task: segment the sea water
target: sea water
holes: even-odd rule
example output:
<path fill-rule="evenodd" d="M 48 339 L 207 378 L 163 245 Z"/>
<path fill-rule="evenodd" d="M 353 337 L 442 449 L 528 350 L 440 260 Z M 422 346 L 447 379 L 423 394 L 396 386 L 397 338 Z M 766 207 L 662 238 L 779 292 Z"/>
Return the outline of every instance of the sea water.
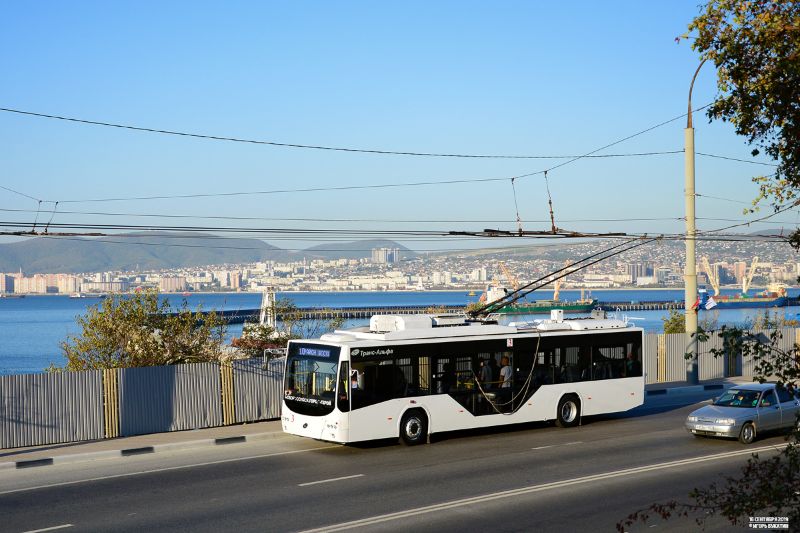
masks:
<path fill-rule="evenodd" d="M 98 298 L 72 298 L 63 295 L 29 296 L 22 298 L 0 298 L 0 374 L 42 373 L 51 363 L 62 367 L 66 361 L 59 346 L 71 335 L 79 335 L 80 329 L 76 317 L 85 314 L 88 308 L 103 302 Z M 372 291 L 368 292 L 299 292 L 279 293 L 278 298 L 290 299 L 297 307 L 323 307 L 334 308 L 351 307 L 463 305 L 477 301 L 480 294 L 466 291 Z M 261 302 L 261 293 L 201 293 L 199 294 L 161 296 L 168 300 L 173 307 L 178 306 L 185 300 L 190 308 L 229 310 L 257 309 Z M 654 290 L 595 290 L 591 295 L 603 302 L 683 301 L 683 289 L 658 289 Z M 718 324 L 745 324 L 758 315 L 765 313 L 765 309 L 731 309 L 723 310 L 700 311 L 699 319 Z M 670 313 L 664 310 L 654 311 L 633 311 L 617 314 L 618 318 L 625 318 L 649 332 L 662 332 L 664 319 Z M 769 311 L 790 319 L 797 319 L 800 307 L 786 307 Z M 573 300 L 580 297 L 580 291 L 567 290 L 560 293 L 563 300 Z M 536 291 L 529 299 L 552 299 L 552 291 Z M 544 315 L 502 317 L 503 321 L 543 318 Z M 228 337 L 241 335 L 242 325 L 228 326 Z M 365 325 L 368 319 L 348 320 L 346 326 Z M 792 289 L 789 296 L 798 296 L 800 289 Z"/>

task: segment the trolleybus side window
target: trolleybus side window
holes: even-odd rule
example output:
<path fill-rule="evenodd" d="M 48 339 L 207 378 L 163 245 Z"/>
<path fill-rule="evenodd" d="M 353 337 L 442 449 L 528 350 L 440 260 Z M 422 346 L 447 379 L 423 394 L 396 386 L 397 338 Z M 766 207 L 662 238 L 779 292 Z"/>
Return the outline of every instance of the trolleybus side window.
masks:
<path fill-rule="evenodd" d="M 561 349 L 562 355 L 560 363 L 560 382 L 577 382 L 591 379 L 591 358 L 589 346 L 572 346 Z"/>
<path fill-rule="evenodd" d="M 617 378 L 624 377 L 625 373 L 626 355 L 626 346 L 594 346 L 592 353 L 592 378 L 596 380 Z"/>
<path fill-rule="evenodd" d="M 642 372 L 643 372 L 641 360 L 641 345 L 629 342 L 626 346 L 626 351 L 627 357 L 625 369 L 625 377 L 638 377 L 643 375 Z"/>
<path fill-rule="evenodd" d="M 351 376 L 348 362 L 345 361 L 340 364 L 339 375 L 337 403 L 337 406 L 340 411 L 345 412 L 349 411 L 350 407 L 350 402 L 351 390 L 354 384 L 353 377 L 356 379 L 355 383 L 357 386 L 357 376 Z"/>
<path fill-rule="evenodd" d="M 429 356 L 424 356 L 416 358 L 412 358 L 412 367 L 416 364 L 416 378 L 411 385 L 417 389 L 417 395 L 424 395 L 430 393 L 431 385 L 430 381 L 431 377 L 430 360 Z"/>
<path fill-rule="evenodd" d="M 352 408 L 357 409 L 395 398 L 428 394 L 428 377 L 422 373 L 427 372 L 427 358 L 405 357 L 403 358 L 352 362 L 352 370 L 358 374 L 359 383 L 358 387 L 352 390 Z"/>

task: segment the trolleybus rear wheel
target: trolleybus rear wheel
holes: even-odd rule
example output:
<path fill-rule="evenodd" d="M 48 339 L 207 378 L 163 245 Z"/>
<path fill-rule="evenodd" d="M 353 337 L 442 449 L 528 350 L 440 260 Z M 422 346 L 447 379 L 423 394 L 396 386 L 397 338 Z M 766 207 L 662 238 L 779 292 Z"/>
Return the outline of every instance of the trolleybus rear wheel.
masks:
<path fill-rule="evenodd" d="M 580 400 L 574 395 L 570 394 L 562 397 L 559 402 L 557 410 L 556 425 L 559 427 L 573 427 L 578 424 L 580 417 Z"/>

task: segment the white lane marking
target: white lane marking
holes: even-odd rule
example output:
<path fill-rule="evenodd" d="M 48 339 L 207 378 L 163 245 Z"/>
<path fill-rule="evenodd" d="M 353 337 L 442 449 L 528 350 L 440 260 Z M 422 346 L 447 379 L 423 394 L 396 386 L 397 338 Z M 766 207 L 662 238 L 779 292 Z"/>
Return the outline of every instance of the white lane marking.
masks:
<path fill-rule="evenodd" d="M 300 533 L 316 533 L 340 531 L 377 524 L 434 512 L 448 510 L 490 501 L 497 500 L 597 481 L 622 477 L 648 472 L 747 455 L 763 451 L 778 451 L 786 446 L 765 446 L 761 447 L 697 457 L 614 471 L 525 487 L 456 500 L 448 502 L 410 509 L 322 527 L 306 530 Z"/>
<path fill-rule="evenodd" d="M 353 475 L 341 477 L 322 480 L 304 483 L 298 484 L 299 487 L 303 487 L 313 485 L 331 482 L 349 479 L 356 478 L 365 476 L 363 474 L 356 474 L 358 475 Z"/>
<path fill-rule="evenodd" d="M 56 526 L 40 529 L 27 531 L 23 533 L 38 533 L 62 529 L 73 527 L 73 525 L 71 524 L 64 524 L 62 525 Z"/>
<path fill-rule="evenodd" d="M 213 461 L 170 467 L 104 476 L 79 480 L 48 484 L 4 491 L 0 491 L 0 495 L 11 494 L 36 490 L 77 484 L 110 479 L 129 477 L 146 474 L 178 470 L 211 465 L 238 462 L 247 460 L 294 454 L 342 447 L 338 445 L 334 445 L 300 450 L 296 450 L 236 458 Z"/>
<path fill-rule="evenodd" d="M 531 450 L 539 450 L 551 448 L 558 445 L 554 445 L 547 445 L 543 446 L 540 446 L 531 448 Z M 574 445 L 581 444 L 584 442 L 580 441 L 575 441 L 577 442 L 572 442 L 561 444 L 557 446 L 568 446 Z"/>

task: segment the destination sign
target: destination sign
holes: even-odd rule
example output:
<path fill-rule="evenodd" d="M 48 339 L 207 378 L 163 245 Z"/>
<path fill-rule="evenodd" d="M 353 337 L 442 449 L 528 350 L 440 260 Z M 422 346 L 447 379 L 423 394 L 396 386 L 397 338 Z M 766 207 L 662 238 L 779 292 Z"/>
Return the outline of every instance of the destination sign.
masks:
<path fill-rule="evenodd" d="M 332 350 L 328 348 L 307 347 L 305 346 L 300 346 L 297 353 L 302 356 L 319 357 L 327 358 L 331 357 Z"/>
<path fill-rule="evenodd" d="M 314 398 L 306 397 L 302 397 L 291 395 L 284 395 L 285 400 L 294 401 L 315 405 L 332 406 L 332 400 Z"/>

